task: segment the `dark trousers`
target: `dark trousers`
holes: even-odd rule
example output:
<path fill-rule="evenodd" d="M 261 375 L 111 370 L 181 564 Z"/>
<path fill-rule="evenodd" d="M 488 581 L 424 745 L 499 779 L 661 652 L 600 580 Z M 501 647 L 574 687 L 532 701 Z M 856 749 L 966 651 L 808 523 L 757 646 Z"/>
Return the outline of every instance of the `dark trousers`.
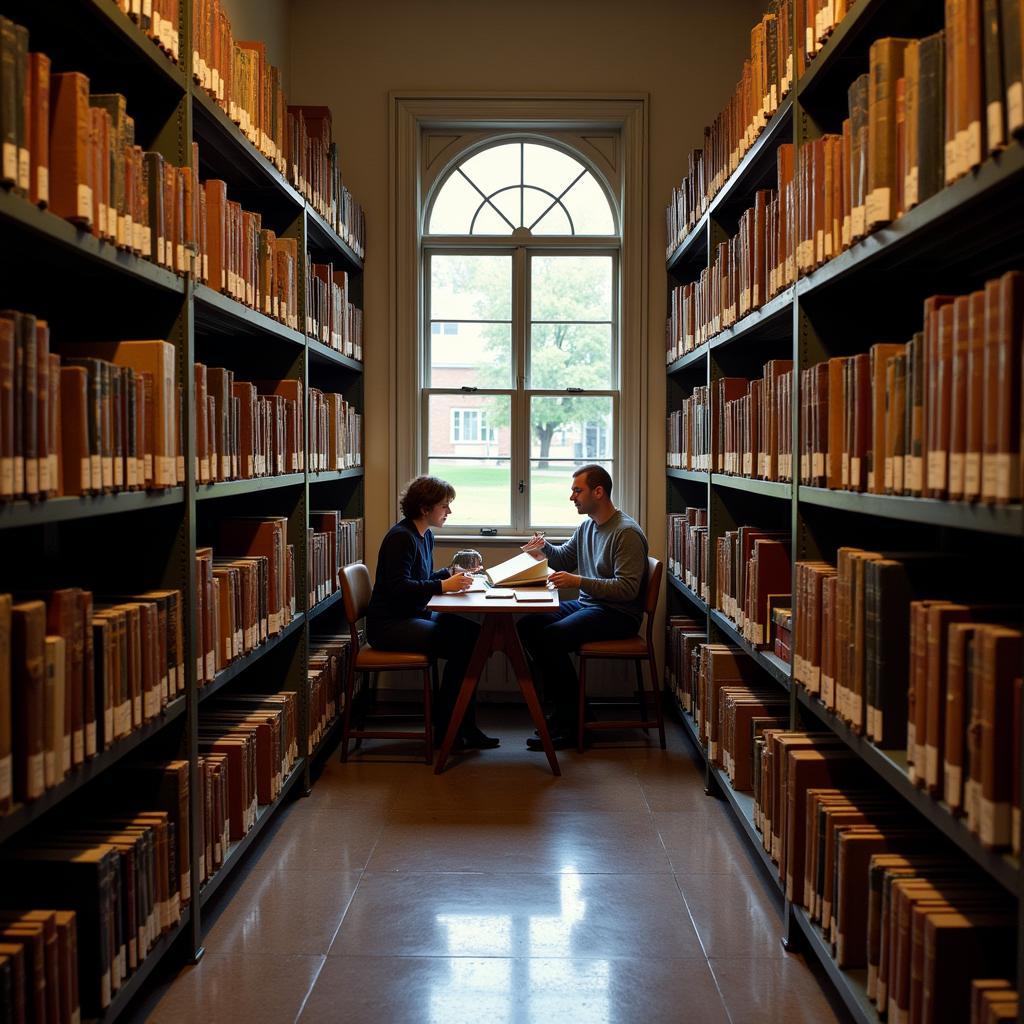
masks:
<path fill-rule="evenodd" d="M 552 613 L 523 615 L 518 621 L 517 630 L 538 682 L 542 687 L 546 699 L 554 705 L 554 713 L 560 727 L 572 735 L 578 726 L 578 678 L 569 655 L 586 642 L 629 638 L 637 633 L 637 623 L 629 616 L 614 610 L 581 604 L 579 600 L 562 601 L 557 610 Z"/>
<path fill-rule="evenodd" d="M 382 623 L 368 624 L 368 640 L 372 646 L 385 650 L 421 652 L 446 661 L 441 683 L 439 699 L 434 703 L 434 729 L 442 735 L 446 732 L 480 629 L 477 623 L 460 615 L 432 612 L 420 617 Z M 475 728 L 475 693 L 463 720 L 463 729 Z"/>

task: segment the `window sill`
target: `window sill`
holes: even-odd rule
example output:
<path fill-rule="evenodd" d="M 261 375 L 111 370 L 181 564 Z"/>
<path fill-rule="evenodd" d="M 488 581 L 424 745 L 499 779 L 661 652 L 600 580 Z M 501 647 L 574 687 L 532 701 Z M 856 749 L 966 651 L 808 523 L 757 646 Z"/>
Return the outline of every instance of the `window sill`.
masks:
<path fill-rule="evenodd" d="M 434 532 L 435 543 L 441 543 L 476 544 L 484 546 L 507 546 L 515 544 L 522 545 L 529 541 L 532 535 L 500 535 L 461 534 Z M 546 535 L 545 539 L 554 544 L 564 543 L 570 536 L 554 537 Z"/>

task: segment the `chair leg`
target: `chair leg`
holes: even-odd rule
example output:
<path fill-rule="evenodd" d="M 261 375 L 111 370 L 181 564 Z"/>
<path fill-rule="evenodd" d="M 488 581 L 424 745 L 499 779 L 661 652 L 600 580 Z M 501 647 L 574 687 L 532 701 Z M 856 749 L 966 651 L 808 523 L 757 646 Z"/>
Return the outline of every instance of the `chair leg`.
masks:
<path fill-rule="evenodd" d="M 579 666 L 578 677 L 579 681 L 578 694 L 578 727 L 577 748 L 578 752 L 582 754 L 584 749 L 585 714 L 586 694 L 586 659 L 582 657 L 579 660 Z"/>
<path fill-rule="evenodd" d="M 343 729 L 341 753 L 341 763 L 347 762 L 353 698 L 355 670 L 354 664 L 350 664 L 345 683 L 345 704 L 343 716 Z"/>
<path fill-rule="evenodd" d="M 658 726 L 660 745 L 661 750 L 666 750 L 663 703 L 661 690 L 658 684 L 657 664 L 653 650 L 649 652 L 648 663 L 655 703 L 655 709 Z"/>
<path fill-rule="evenodd" d="M 366 729 L 368 715 L 374 710 L 374 703 L 376 699 L 376 686 L 379 673 L 369 672 L 364 675 L 365 682 L 361 696 L 358 723 L 358 728 L 361 732 Z M 362 736 L 356 736 L 354 750 L 359 751 L 362 745 Z"/>
<path fill-rule="evenodd" d="M 432 710 L 432 674 L 430 669 L 423 669 L 424 702 L 424 728 L 425 750 L 425 762 L 430 766 L 433 762 L 433 733 Z"/>
<path fill-rule="evenodd" d="M 641 719 L 647 721 L 647 710 L 642 668 L 640 660 L 634 662 L 638 691 L 638 696 Z M 649 728 L 645 726 L 643 731 L 649 735 Z"/>

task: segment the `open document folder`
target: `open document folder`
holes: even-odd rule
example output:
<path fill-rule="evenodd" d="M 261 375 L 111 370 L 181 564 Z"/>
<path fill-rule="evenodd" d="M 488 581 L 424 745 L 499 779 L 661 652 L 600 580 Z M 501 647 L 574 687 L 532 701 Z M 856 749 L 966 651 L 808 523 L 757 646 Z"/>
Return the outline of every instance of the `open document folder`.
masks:
<path fill-rule="evenodd" d="M 549 569 L 547 559 L 536 559 L 530 554 L 525 552 L 485 571 L 485 576 L 491 587 L 501 587 L 544 586 L 553 571 Z"/>

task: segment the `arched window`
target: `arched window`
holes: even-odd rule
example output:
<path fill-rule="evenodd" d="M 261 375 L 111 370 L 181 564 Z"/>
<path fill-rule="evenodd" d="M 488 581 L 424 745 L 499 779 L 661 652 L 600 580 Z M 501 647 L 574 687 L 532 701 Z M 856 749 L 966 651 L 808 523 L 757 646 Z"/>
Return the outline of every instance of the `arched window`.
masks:
<path fill-rule="evenodd" d="M 584 157 L 561 141 L 497 138 L 462 152 L 425 196 L 421 243 L 423 279 L 421 469 L 451 480 L 458 494 L 448 526 L 451 532 L 491 531 L 521 533 L 534 528 L 575 526 L 578 518 L 568 499 L 572 469 L 584 462 L 601 462 L 613 475 L 618 434 L 620 218 L 610 189 Z"/>

